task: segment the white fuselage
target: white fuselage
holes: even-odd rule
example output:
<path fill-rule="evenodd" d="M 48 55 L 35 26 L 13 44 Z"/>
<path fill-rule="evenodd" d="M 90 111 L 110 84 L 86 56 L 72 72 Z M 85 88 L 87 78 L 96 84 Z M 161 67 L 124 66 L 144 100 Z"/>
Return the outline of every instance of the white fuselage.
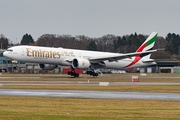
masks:
<path fill-rule="evenodd" d="M 27 46 L 18 46 L 14 47 L 11 47 L 12 51 L 6 51 L 2 54 L 7 57 L 14 60 L 27 62 L 45 64 L 51 64 L 65 66 L 70 66 L 73 64 L 69 61 L 71 61 L 75 58 L 82 58 L 86 59 L 100 57 L 110 57 L 120 55 L 119 53 L 100 52 L 83 50 L 70 49 L 58 48 L 45 47 Z M 102 68 L 111 69 L 128 69 L 124 67 L 131 63 L 134 59 L 134 57 L 130 58 L 128 58 L 114 61 L 110 62 L 107 60 L 103 61 L 105 64 L 106 65 Z M 128 68 L 140 67 L 152 65 L 156 64 L 155 62 L 145 63 L 143 63 L 141 59 L 137 63 L 130 66 Z"/>

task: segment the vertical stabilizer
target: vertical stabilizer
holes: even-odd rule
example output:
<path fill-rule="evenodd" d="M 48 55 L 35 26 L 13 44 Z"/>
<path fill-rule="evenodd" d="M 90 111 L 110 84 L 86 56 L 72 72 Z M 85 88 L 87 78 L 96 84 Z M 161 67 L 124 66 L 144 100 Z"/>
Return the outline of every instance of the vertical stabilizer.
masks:
<path fill-rule="evenodd" d="M 145 41 L 137 50 L 136 52 L 141 52 L 145 51 L 152 50 L 153 47 L 155 43 L 158 33 L 156 32 L 155 32 L 151 33 L 151 34 Z"/>
<path fill-rule="evenodd" d="M 152 50 L 154 46 L 158 33 L 156 32 L 152 32 L 151 34 L 145 41 L 137 50 L 136 52 L 142 52 Z M 151 53 L 144 53 L 139 55 L 138 55 L 134 57 L 133 61 L 124 67 L 125 68 L 131 67 L 132 66 L 137 63 L 137 62 L 141 60 L 145 61 L 149 60 L 148 61 L 152 59 L 150 59 Z"/>
<path fill-rule="evenodd" d="M 151 34 L 145 41 L 137 50 L 136 52 L 142 52 L 152 50 L 154 46 L 158 33 L 156 32 L 152 32 Z M 149 55 L 143 55 L 144 58 L 149 59 L 150 59 L 151 53 L 147 54 Z"/>

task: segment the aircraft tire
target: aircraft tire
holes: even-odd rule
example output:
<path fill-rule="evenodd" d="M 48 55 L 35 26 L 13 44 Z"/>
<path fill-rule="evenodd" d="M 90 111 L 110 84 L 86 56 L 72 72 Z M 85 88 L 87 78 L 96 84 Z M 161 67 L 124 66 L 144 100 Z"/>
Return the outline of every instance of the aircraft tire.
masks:
<path fill-rule="evenodd" d="M 78 73 L 74 73 L 74 77 L 79 77 L 79 74 Z"/>
<path fill-rule="evenodd" d="M 71 75 L 71 72 L 66 73 L 69 75 Z"/>
<path fill-rule="evenodd" d="M 98 76 L 98 73 L 94 73 L 93 76 Z"/>
<path fill-rule="evenodd" d="M 90 74 L 90 71 L 87 71 L 86 74 Z"/>

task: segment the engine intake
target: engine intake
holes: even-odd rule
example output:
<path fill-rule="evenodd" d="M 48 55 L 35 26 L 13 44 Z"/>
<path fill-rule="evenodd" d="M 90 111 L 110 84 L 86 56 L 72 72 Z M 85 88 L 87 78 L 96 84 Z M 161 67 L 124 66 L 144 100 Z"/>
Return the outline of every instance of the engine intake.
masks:
<path fill-rule="evenodd" d="M 73 58 L 72 65 L 73 68 L 84 69 L 88 69 L 89 68 L 91 64 L 90 64 L 89 60 L 82 58 L 75 58 L 74 60 Z"/>
<path fill-rule="evenodd" d="M 39 64 L 39 67 L 43 70 L 53 70 L 58 67 L 58 65 L 46 64 Z"/>

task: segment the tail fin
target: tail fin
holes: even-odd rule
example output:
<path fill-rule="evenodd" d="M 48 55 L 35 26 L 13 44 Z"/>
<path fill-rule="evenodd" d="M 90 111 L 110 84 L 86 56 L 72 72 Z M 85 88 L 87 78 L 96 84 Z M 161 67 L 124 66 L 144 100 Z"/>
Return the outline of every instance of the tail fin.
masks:
<path fill-rule="evenodd" d="M 158 33 L 156 32 L 152 32 L 151 34 L 145 41 L 137 50 L 136 52 L 142 52 L 152 50 L 154 46 Z M 150 53 L 146 55 L 141 56 L 144 57 L 147 59 L 149 59 L 151 55 L 151 53 Z"/>
<path fill-rule="evenodd" d="M 145 51 L 152 50 L 153 47 L 155 43 L 157 36 L 158 33 L 156 32 L 152 32 L 151 34 L 145 41 L 137 50 L 136 52 L 141 52 Z"/>
<path fill-rule="evenodd" d="M 145 63 L 146 61 L 146 63 L 151 62 L 155 62 L 151 59 L 150 58 L 152 52 L 149 51 L 152 51 L 154 45 L 158 34 L 157 32 L 152 32 L 151 34 L 139 48 L 138 48 L 136 52 L 143 52 L 148 51 L 150 52 L 140 54 L 140 55 L 135 56 L 133 61 L 129 64 L 124 67 L 125 68 L 131 67 L 132 66 L 138 62 L 140 60 Z"/>

